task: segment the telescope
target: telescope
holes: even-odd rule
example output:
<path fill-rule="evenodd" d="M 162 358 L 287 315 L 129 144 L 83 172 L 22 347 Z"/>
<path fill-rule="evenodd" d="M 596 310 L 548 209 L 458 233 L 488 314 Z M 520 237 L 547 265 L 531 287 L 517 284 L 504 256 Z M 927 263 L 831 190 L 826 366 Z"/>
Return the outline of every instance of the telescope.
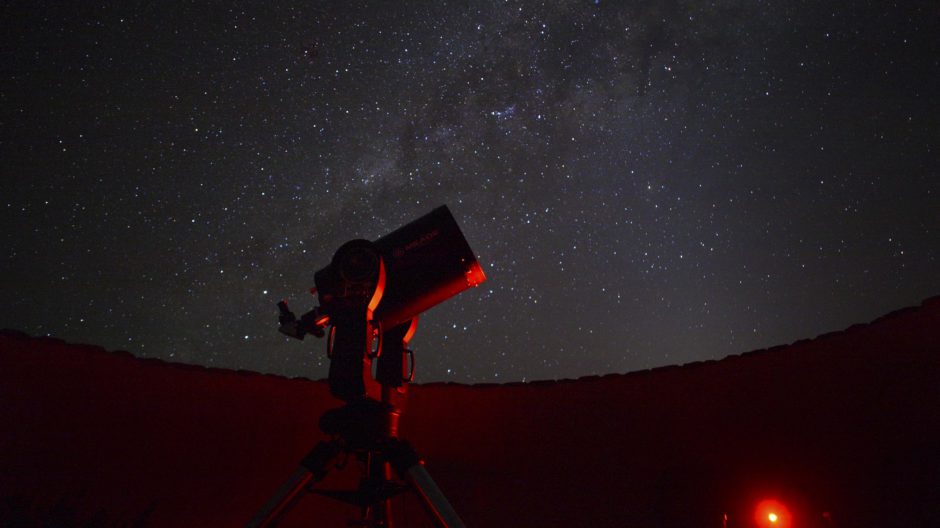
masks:
<path fill-rule="evenodd" d="M 318 296 L 319 306 L 297 318 L 284 301 L 279 302 L 279 332 L 301 340 L 308 334 L 327 338 L 327 354 L 330 359 L 329 384 L 331 394 L 347 403 L 342 407 L 328 411 L 320 418 L 320 429 L 333 440 L 319 442 L 301 461 L 297 469 L 247 524 L 251 528 L 274 526 L 304 492 L 310 491 L 360 506 L 363 516 L 355 525 L 379 528 L 393 528 L 392 497 L 407 490 L 414 491 L 438 528 L 464 528 L 461 520 L 424 467 L 424 463 L 409 443 L 398 436 L 398 424 L 408 383 L 414 379 L 414 354 L 406 348 L 416 329 L 419 314 L 487 279 L 448 208 L 443 206 L 377 240 L 353 239 L 338 248 L 329 264 L 314 274 L 315 288 L 311 290 Z M 364 474 L 356 490 L 319 490 L 312 487 L 326 476 L 334 459 L 352 454 L 365 465 Z M 411 368 L 406 368 L 406 358 L 410 358 Z M 399 480 L 392 480 L 393 469 Z M 372 376 L 372 362 L 377 364 Z"/>
<path fill-rule="evenodd" d="M 413 334 L 419 314 L 467 289 L 479 285 L 487 278 L 448 207 L 441 206 L 424 216 L 373 242 L 361 239 L 352 240 L 339 247 L 329 265 L 314 273 L 315 289 L 320 306 L 298 318 L 288 308 L 286 301 L 280 302 L 280 333 L 302 340 L 309 333 L 321 338 L 329 326 L 328 355 L 331 361 L 329 377 L 331 392 L 343 401 L 350 401 L 368 394 L 370 360 L 380 358 L 385 334 L 397 330 L 407 342 Z M 376 378 L 381 385 L 400 386 L 403 380 L 395 378 L 400 370 L 396 359 L 389 357 L 379 361 Z M 380 339 L 373 351 L 374 338 Z"/>

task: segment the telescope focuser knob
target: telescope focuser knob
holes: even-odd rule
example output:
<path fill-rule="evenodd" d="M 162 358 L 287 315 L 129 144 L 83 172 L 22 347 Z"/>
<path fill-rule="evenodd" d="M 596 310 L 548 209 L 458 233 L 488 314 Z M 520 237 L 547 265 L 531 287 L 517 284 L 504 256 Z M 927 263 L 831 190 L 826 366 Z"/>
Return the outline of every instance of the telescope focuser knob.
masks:
<path fill-rule="evenodd" d="M 278 329 L 280 333 L 302 340 L 306 332 L 302 328 L 301 323 L 297 318 L 295 314 L 289 310 L 287 302 L 282 300 L 276 304 L 280 313 L 278 318 L 280 325 Z"/>
<path fill-rule="evenodd" d="M 277 306 L 279 310 L 279 322 L 281 325 L 288 324 L 297 320 L 295 314 L 289 310 L 288 305 L 286 300 L 283 300 L 279 302 L 278 301 Z"/>

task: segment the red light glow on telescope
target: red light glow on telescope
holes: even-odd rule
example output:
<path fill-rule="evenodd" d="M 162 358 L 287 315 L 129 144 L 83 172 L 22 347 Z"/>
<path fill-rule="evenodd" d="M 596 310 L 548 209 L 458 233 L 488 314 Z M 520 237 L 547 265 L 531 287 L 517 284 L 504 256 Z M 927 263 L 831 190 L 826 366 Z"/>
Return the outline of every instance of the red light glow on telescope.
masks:
<path fill-rule="evenodd" d="M 486 277 L 481 265 L 477 261 L 473 261 L 466 271 L 466 278 L 468 286 L 473 287 L 477 286 L 486 280 Z"/>
<path fill-rule="evenodd" d="M 409 324 L 409 328 L 402 340 L 406 344 L 410 341 L 414 334 L 415 334 L 418 321 L 418 316 L 412 318 Z"/>

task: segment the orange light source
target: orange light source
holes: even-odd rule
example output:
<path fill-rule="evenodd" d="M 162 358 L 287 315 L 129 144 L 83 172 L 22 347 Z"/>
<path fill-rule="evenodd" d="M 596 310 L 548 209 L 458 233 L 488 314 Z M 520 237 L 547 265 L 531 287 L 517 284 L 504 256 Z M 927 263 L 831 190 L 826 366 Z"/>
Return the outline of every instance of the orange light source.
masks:
<path fill-rule="evenodd" d="M 757 526 L 763 528 L 790 528 L 792 522 L 790 510 L 781 502 L 773 499 L 768 499 L 758 502 L 754 516 Z"/>

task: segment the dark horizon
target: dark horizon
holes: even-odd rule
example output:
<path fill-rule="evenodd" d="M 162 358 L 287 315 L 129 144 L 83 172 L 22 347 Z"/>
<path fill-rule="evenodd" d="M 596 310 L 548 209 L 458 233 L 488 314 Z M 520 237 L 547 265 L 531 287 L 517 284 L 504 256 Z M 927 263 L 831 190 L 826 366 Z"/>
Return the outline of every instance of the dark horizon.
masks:
<path fill-rule="evenodd" d="M 787 343 L 848 327 L 940 294 L 940 159 L 937 152 L 940 130 L 940 12 L 932 2 L 866 2 L 843 6 L 772 2 L 747 7 L 665 1 L 633 6 L 603 1 L 480 3 L 466 10 L 435 2 L 404 5 L 275 2 L 255 7 L 215 3 L 164 9 L 142 4 L 83 6 L 10 4 L 0 10 L 9 28 L 0 38 L 4 62 L 0 101 L 0 151 L 3 161 L 1 327 L 186 363 L 317 378 L 327 375 L 323 341 L 293 343 L 277 333 L 277 301 L 287 298 L 298 312 L 312 308 L 313 272 L 325 266 L 340 244 L 354 238 L 376 239 L 443 204 L 449 205 L 489 279 L 423 315 L 414 339 L 419 381 L 502 382 L 616 373 L 709 359 Z"/>

